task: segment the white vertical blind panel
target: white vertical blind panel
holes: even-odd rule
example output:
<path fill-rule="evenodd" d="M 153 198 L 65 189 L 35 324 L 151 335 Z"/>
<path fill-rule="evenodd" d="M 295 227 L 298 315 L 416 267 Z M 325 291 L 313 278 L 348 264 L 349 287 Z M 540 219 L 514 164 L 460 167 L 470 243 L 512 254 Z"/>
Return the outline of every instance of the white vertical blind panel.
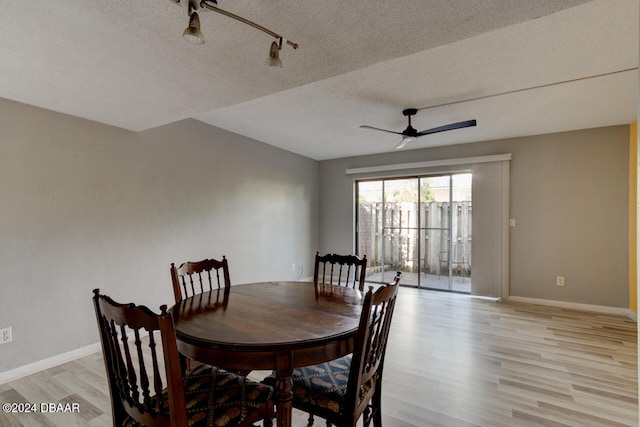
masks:
<path fill-rule="evenodd" d="M 509 175 L 509 161 L 500 161 L 498 162 L 481 163 L 473 165 L 472 192 L 473 208 L 472 227 L 473 231 L 472 244 L 473 264 L 471 294 L 492 297 L 508 297 L 508 289 L 509 265 L 508 261 Z"/>

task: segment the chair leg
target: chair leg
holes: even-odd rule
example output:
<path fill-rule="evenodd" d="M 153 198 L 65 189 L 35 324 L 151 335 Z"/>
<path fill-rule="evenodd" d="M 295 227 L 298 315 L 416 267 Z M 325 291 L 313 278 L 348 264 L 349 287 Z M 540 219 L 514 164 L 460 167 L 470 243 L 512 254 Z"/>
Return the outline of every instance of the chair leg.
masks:
<path fill-rule="evenodd" d="M 372 397 L 371 406 L 372 404 L 372 418 L 374 427 L 382 427 L 381 406 L 381 391 L 379 388 Z"/>
<path fill-rule="evenodd" d="M 273 419 L 275 418 L 275 414 L 269 413 L 268 413 L 263 420 L 262 426 L 265 427 L 273 427 Z M 260 427 L 256 424 L 252 424 L 253 427 Z"/>
<path fill-rule="evenodd" d="M 371 411 L 371 406 L 370 404 L 365 407 L 365 408 L 362 414 L 363 426 L 364 427 L 368 427 L 371 423 L 372 420 L 371 415 L 372 409 Z"/>
<path fill-rule="evenodd" d="M 313 414 L 309 414 L 307 427 L 312 427 L 314 423 L 314 418 Z"/>
<path fill-rule="evenodd" d="M 381 412 L 379 408 L 374 412 L 373 417 L 373 423 L 374 427 L 382 427 L 382 423 Z"/>
<path fill-rule="evenodd" d="M 179 354 L 179 358 L 181 369 L 182 374 L 184 377 L 188 371 L 188 364 L 186 356 L 182 355 L 184 354 Z"/>

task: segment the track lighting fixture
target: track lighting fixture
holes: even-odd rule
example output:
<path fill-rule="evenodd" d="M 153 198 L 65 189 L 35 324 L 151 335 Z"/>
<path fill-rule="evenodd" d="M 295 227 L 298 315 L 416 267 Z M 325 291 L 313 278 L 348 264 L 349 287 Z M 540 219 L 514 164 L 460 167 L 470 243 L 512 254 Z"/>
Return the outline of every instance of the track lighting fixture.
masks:
<path fill-rule="evenodd" d="M 249 20 L 217 7 L 217 0 L 201 0 L 199 4 L 196 0 L 183 0 L 188 2 L 189 26 L 183 31 L 183 37 L 194 44 L 202 44 L 206 41 L 200 27 L 200 21 L 197 11 L 198 7 L 208 10 L 213 11 L 226 16 L 253 27 L 271 36 L 276 40 L 271 43 L 269 54 L 266 64 L 271 68 L 282 68 L 282 62 L 279 56 L 280 51 L 283 46 L 283 42 L 295 49 L 298 49 L 298 44 L 290 41 L 284 38 L 278 34 Z M 180 3 L 181 0 L 171 0 L 176 3 Z"/>

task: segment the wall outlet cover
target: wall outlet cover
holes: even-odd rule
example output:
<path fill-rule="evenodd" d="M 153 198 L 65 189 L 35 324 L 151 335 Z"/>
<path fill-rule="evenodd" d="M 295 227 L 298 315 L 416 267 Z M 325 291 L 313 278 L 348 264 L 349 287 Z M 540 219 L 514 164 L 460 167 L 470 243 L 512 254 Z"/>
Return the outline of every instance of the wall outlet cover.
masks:
<path fill-rule="evenodd" d="M 12 327 L 8 327 L 6 328 L 0 329 L 0 344 L 4 344 L 7 343 L 12 342 Z"/>

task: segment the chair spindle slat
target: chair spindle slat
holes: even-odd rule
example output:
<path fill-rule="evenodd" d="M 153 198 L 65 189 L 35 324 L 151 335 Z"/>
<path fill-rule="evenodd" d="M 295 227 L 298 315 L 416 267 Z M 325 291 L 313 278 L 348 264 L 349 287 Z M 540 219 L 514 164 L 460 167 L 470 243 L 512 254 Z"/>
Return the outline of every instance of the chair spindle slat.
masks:
<path fill-rule="evenodd" d="M 140 384 L 142 391 L 142 402 L 144 407 L 148 407 L 151 406 L 151 399 L 149 387 L 149 381 L 144 360 L 144 356 L 142 350 L 142 342 L 140 338 L 140 334 L 138 329 L 134 329 L 135 341 L 135 345 L 137 352 L 140 376 Z"/>
<path fill-rule="evenodd" d="M 135 401 L 134 403 L 139 403 L 139 392 L 137 384 L 137 377 L 131 357 L 131 355 L 128 343 L 128 338 L 126 332 L 126 327 L 123 323 L 120 327 L 120 338 L 122 342 L 122 347 L 125 353 L 125 357 L 127 374 L 127 378 L 132 395 Z"/>
<path fill-rule="evenodd" d="M 158 399 L 157 407 L 160 408 L 164 407 L 165 400 L 164 398 L 162 378 L 161 379 L 159 368 L 157 355 L 157 351 L 155 339 L 155 335 L 152 330 L 149 334 L 149 346 L 152 359 L 153 369 L 154 391 L 157 401 Z"/>

